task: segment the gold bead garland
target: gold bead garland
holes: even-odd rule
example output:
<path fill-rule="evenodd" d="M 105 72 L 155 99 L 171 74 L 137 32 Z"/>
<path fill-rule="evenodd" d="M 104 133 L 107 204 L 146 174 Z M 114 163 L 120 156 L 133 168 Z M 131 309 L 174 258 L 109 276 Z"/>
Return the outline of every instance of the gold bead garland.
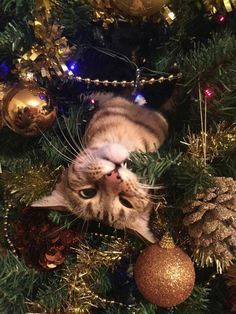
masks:
<path fill-rule="evenodd" d="M 17 257 L 17 253 L 13 243 L 10 238 L 9 233 L 9 221 L 8 223 L 9 213 L 12 206 L 9 202 L 7 205 L 6 203 L 6 206 L 4 218 L 4 235 L 7 242 L 10 248 L 14 255 L 15 254 Z"/>
<path fill-rule="evenodd" d="M 83 78 L 80 76 L 69 76 L 68 79 L 71 80 L 75 80 L 75 81 L 84 83 L 89 84 L 87 85 L 93 84 L 97 86 L 101 85 L 106 86 L 111 86 L 115 87 L 117 86 L 126 87 L 130 86 L 131 87 L 135 87 L 135 82 L 134 80 L 130 81 L 122 80 L 124 81 L 119 81 L 115 80 L 111 81 L 107 80 L 103 80 L 87 78 Z M 156 78 L 146 79 L 141 79 L 139 83 L 139 85 L 143 86 L 146 85 L 152 85 L 156 83 L 162 83 L 165 81 L 172 81 L 176 79 L 180 79 L 182 77 L 182 73 L 179 73 L 176 75 L 171 74 L 167 77 L 161 76 L 160 78 L 154 79 Z"/>

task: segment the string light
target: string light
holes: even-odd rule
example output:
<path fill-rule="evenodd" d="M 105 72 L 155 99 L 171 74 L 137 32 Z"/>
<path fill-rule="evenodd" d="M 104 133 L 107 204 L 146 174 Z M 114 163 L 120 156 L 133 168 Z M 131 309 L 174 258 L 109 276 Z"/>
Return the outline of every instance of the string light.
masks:
<path fill-rule="evenodd" d="M 214 89 L 210 87 L 208 87 L 204 89 L 204 96 L 208 99 L 210 100 L 211 99 L 214 97 Z"/>
<path fill-rule="evenodd" d="M 226 19 L 226 17 L 224 15 L 220 14 L 216 14 L 215 17 L 215 21 L 219 24 L 224 24 L 224 23 Z"/>

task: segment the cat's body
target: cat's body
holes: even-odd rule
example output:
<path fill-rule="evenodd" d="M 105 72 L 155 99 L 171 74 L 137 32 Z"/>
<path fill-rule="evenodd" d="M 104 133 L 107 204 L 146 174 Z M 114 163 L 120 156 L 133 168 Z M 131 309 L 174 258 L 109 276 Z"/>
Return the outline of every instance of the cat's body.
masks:
<path fill-rule="evenodd" d="M 127 228 L 135 231 L 148 240 L 154 243 L 154 238 L 148 227 L 148 222 L 151 209 L 151 205 L 149 200 L 148 191 L 138 180 L 137 176 L 123 165 L 128 158 L 131 151 L 154 151 L 163 143 L 168 131 L 168 124 L 164 117 L 159 113 L 137 106 L 123 98 L 107 96 L 102 99 L 99 110 L 95 113 L 88 126 L 84 138 L 84 149 L 64 172 L 59 182 L 50 196 L 47 196 L 34 203 L 33 206 L 43 207 L 66 208 L 85 220 L 94 219 L 103 221 L 119 229 L 123 229 Z"/>

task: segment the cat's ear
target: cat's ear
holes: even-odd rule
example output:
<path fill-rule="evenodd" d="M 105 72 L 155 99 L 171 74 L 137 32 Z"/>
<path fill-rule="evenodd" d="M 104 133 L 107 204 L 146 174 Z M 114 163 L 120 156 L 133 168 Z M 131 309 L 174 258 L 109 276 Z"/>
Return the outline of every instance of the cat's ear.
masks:
<path fill-rule="evenodd" d="M 35 201 L 30 205 L 33 207 L 48 207 L 52 208 L 56 210 L 67 210 L 69 206 L 68 202 L 67 201 L 64 196 L 63 190 L 61 184 L 62 183 L 58 183 L 55 188 L 50 195 L 42 197 L 41 199 Z"/>

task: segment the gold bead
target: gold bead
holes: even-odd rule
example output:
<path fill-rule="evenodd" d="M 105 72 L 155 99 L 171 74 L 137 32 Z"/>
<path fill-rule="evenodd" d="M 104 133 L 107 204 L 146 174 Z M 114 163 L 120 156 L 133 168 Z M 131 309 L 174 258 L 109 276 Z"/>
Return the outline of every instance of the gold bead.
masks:
<path fill-rule="evenodd" d="M 169 81 L 173 80 L 174 76 L 172 73 L 168 78 Z"/>
<path fill-rule="evenodd" d="M 76 78 L 78 82 L 82 82 L 82 77 L 76 77 Z"/>
<path fill-rule="evenodd" d="M 163 76 L 159 78 L 158 81 L 160 83 L 162 83 L 165 79 Z"/>
<path fill-rule="evenodd" d="M 85 78 L 85 83 L 90 84 L 91 83 L 91 79 L 89 78 Z"/>
<path fill-rule="evenodd" d="M 153 79 L 152 77 L 149 81 L 149 84 L 152 85 L 155 81 L 154 77 Z"/>
<path fill-rule="evenodd" d="M 117 86 L 118 84 L 117 80 L 115 80 L 112 82 L 112 86 Z"/>
<path fill-rule="evenodd" d="M 95 85 L 99 85 L 100 83 L 99 79 L 95 79 L 94 82 Z"/>
<path fill-rule="evenodd" d="M 122 81 L 121 84 L 122 88 L 123 87 L 127 86 L 127 81 Z"/>
<path fill-rule="evenodd" d="M 146 81 L 147 80 L 143 79 L 140 81 L 140 85 L 142 86 L 145 85 Z"/>
<path fill-rule="evenodd" d="M 104 86 L 108 86 L 109 85 L 109 81 L 107 80 L 105 80 L 102 82 Z"/>

